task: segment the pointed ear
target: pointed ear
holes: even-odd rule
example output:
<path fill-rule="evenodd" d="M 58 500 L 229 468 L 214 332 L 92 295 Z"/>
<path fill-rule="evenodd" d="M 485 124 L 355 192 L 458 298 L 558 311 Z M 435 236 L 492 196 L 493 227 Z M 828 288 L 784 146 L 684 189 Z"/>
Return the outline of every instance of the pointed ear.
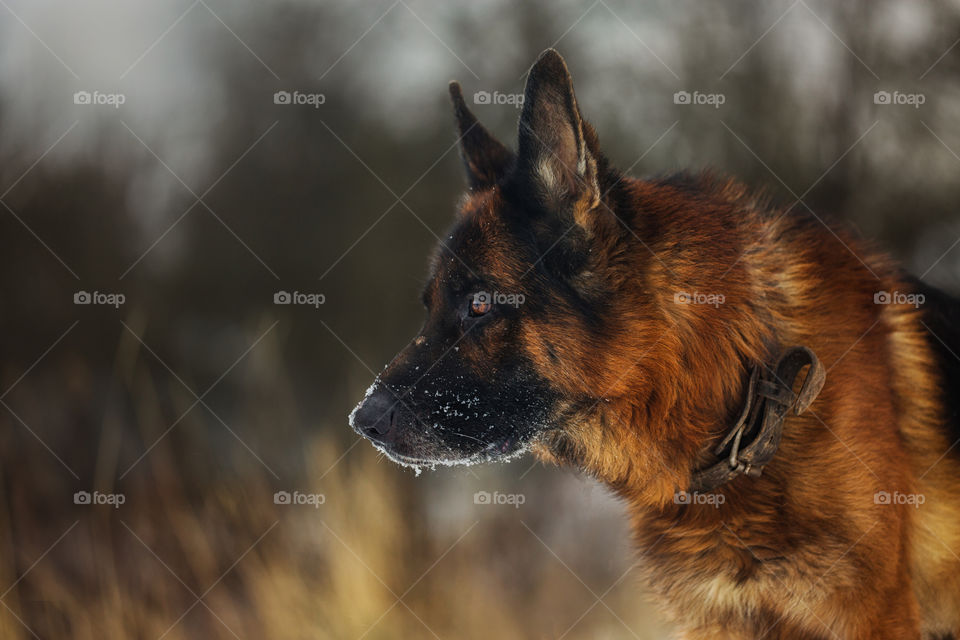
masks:
<path fill-rule="evenodd" d="M 466 106 L 459 83 L 451 81 L 449 88 L 451 98 L 458 127 L 460 152 L 470 188 L 474 190 L 491 187 L 504 177 L 513 163 L 514 157 L 513 153 L 497 140 L 479 123 L 474 115 Z"/>
<path fill-rule="evenodd" d="M 554 49 L 547 49 L 538 59 L 529 72 L 519 124 L 519 142 L 517 164 L 517 179 L 524 181 L 526 187 L 533 188 L 541 203 L 549 210 L 572 210 L 575 220 L 582 225 L 586 222 L 581 217 L 599 203 L 597 156 L 590 148 L 595 142 L 592 128 L 582 119 L 575 96 L 571 77 L 563 59 Z"/>

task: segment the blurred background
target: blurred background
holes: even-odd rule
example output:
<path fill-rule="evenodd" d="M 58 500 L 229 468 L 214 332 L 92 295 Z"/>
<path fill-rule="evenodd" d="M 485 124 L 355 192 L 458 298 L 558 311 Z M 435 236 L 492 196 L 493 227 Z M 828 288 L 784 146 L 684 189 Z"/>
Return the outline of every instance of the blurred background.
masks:
<path fill-rule="evenodd" d="M 843 218 L 932 284 L 960 294 L 960 4 L 892 1 L 546 2 L 387 0 L 381 2 L 188 0 L 153 3 L 0 0 L 0 636 L 7 638 L 664 638 L 670 632 L 644 597 L 621 506 L 591 480 L 523 458 L 508 465 L 414 473 L 382 459 L 348 428 L 346 417 L 378 370 L 418 331 L 427 254 L 448 223 L 463 186 L 445 85 L 458 78 L 485 125 L 513 145 L 523 74 L 541 50 L 555 45 L 571 65 L 581 107 L 614 163 L 636 176 L 708 166 L 764 190 L 797 215 Z"/>

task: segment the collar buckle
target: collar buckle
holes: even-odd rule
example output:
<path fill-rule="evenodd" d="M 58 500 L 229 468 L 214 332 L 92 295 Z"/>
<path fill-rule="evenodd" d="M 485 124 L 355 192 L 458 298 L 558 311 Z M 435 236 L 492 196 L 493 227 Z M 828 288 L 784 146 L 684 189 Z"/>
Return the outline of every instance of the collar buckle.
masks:
<path fill-rule="evenodd" d="M 795 416 L 801 414 L 815 400 L 825 383 L 826 371 L 812 350 L 806 347 L 794 346 L 784 351 L 773 368 L 758 364 L 753 367 L 748 385 L 743 409 L 736 423 L 712 452 L 721 460 L 693 474 L 692 489 L 699 492 L 711 491 L 740 475 L 758 478 L 778 449 L 786 416 L 792 407 Z M 793 393 L 793 386 L 801 370 L 809 365 L 799 393 Z M 729 446 L 729 454 L 723 455 Z"/>

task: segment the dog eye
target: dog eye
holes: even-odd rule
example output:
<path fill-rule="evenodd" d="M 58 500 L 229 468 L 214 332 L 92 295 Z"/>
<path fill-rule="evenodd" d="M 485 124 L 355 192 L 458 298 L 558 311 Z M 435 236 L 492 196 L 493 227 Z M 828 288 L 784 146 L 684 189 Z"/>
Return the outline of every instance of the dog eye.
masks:
<path fill-rule="evenodd" d="M 470 301 L 470 305 L 469 312 L 471 317 L 481 316 L 489 312 L 493 306 L 489 294 L 485 292 L 481 292 L 473 295 Z"/>

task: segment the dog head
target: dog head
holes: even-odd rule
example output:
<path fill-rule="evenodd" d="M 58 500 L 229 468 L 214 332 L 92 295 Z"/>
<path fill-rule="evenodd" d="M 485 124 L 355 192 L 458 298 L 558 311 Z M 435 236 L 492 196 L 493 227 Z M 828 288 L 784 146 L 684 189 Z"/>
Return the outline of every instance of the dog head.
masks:
<path fill-rule="evenodd" d="M 593 349 L 612 334 L 602 317 L 611 292 L 608 257 L 623 231 L 613 216 L 598 216 L 605 194 L 620 181 L 600 154 L 594 131 L 581 117 L 566 64 L 557 52 L 548 49 L 531 68 L 525 91 L 516 153 L 497 141 L 466 107 L 459 84 L 450 85 L 469 190 L 460 203 L 454 225 L 436 246 L 423 299 L 427 318 L 418 336 L 404 348 L 377 378 L 350 417 L 352 427 L 397 462 L 409 464 L 463 464 L 507 458 L 521 452 L 546 431 L 562 429 L 601 394 L 604 377 Z"/>

